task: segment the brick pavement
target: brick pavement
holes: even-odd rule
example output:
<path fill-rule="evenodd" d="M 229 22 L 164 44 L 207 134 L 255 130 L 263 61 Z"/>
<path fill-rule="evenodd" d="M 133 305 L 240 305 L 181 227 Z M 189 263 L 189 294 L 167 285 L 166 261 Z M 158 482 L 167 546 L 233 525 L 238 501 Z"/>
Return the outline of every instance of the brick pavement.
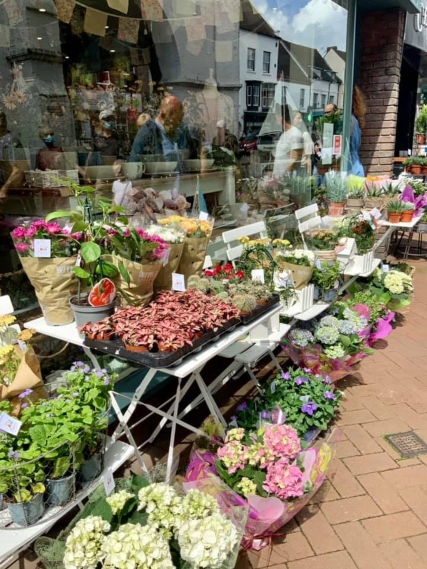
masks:
<path fill-rule="evenodd" d="M 403 460 L 384 439 L 384 435 L 414 430 L 427 443 L 427 297 L 424 292 L 427 287 L 427 262 L 413 262 L 417 269 L 414 279 L 416 290 L 414 302 L 405 312 L 396 329 L 375 354 L 362 362 L 354 375 L 338 383 L 339 387 L 345 391 L 341 415 L 337 423 L 343 434 L 328 480 L 309 506 L 304 509 L 293 522 L 285 526 L 286 537 L 277 538 L 271 550 L 244 553 L 239 559 L 238 568 L 261 569 L 271 567 L 286 569 L 427 569 L 427 454 L 411 459 Z"/>

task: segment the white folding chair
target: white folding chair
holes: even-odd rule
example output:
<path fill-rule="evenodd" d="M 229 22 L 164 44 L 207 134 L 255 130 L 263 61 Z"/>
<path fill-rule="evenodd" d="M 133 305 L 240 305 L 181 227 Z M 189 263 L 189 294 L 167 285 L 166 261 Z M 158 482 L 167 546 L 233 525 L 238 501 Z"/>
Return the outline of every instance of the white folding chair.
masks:
<path fill-rule="evenodd" d="M 319 228 L 323 226 L 322 219 L 319 214 L 318 205 L 316 204 L 312 204 L 303 208 L 302 208 L 295 211 L 295 216 L 297 220 L 298 228 L 301 235 L 305 250 L 308 248 L 306 244 L 304 236 L 304 232 L 312 229 Z"/>
<path fill-rule="evenodd" d="M 258 235 L 262 238 L 266 238 L 268 235 L 266 226 L 264 221 L 260 221 L 255 223 L 233 229 L 222 233 L 222 238 L 227 247 L 227 251 L 226 251 L 228 259 L 232 262 L 233 266 L 235 265 L 235 260 L 239 258 L 243 251 L 243 245 L 239 244 L 233 244 L 233 242 L 237 242 L 240 237 L 250 237 Z"/>

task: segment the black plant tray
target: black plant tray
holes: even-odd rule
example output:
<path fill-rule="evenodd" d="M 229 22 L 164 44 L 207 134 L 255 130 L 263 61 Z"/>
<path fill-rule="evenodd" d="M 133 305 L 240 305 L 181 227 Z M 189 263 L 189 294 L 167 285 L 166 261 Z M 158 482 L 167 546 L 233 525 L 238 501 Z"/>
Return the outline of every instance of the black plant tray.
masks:
<path fill-rule="evenodd" d="M 245 325 L 253 321 L 266 312 L 268 312 L 272 307 L 277 305 L 280 301 L 280 295 L 273 295 L 267 303 L 263 305 L 259 305 L 249 314 L 245 316 L 241 316 L 241 322 Z"/>
<path fill-rule="evenodd" d="M 210 331 L 198 339 L 193 340 L 193 346 L 188 345 L 173 352 L 162 351 L 156 352 L 142 351 L 144 352 L 133 352 L 126 349 L 121 339 L 106 340 L 92 340 L 86 337 L 84 341 L 84 345 L 92 349 L 131 361 L 146 367 L 155 368 L 164 368 L 179 365 L 183 358 L 201 349 L 210 342 L 217 340 L 219 336 L 234 329 L 240 322 L 238 319 L 232 319 L 226 323 L 223 327 L 214 332 Z"/>

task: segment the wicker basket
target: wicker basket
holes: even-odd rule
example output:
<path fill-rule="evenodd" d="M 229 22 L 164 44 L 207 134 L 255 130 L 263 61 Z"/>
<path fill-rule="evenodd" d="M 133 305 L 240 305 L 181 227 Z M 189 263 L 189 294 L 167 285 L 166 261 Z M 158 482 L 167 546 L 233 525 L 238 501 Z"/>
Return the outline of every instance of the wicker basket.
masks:
<path fill-rule="evenodd" d="M 50 170 L 48 171 L 29 171 L 25 172 L 25 178 L 26 182 L 30 187 L 43 188 L 55 188 L 63 186 L 58 180 L 70 179 L 78 184 L 79 181 L 78 170 Z"/>

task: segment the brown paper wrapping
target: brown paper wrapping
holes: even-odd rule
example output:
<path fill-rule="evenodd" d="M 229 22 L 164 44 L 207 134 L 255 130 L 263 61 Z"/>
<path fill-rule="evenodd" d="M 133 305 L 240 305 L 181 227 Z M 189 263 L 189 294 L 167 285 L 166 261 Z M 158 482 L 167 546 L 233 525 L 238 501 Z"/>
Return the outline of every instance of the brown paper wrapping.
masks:
<path fill-rule="evenodd" d="M 41 258 L 25 257 L 20 258 L 23 268 L 35 290 L 40 305 L 48 325 L 64 325 L 73 322 L 74 318 L 73 312 L 69 305 L 69 300 L 73 295 L 77 294 L 78 286 L 78 280 L 73 271 L 77 258 L 75 257 L 45 259 Z"/>
<path fill-rule="evenodd" d="M 129 260 L 116 255 L 113 258 L 115 265 L 118 267 L 119 262 L 122 261 L 130 276 L 130 285 L 120 276 L 119 288 L 123 290 L 122 299 L 122 306 L 132 305 L 137 306 L 147 306 L 153 295 L 153 286 L 156 277 L 161 268 L 161 263 L 151 264 L 143 264 Z"/>
<path fill-rule="evenodd" d="M 39 362 L 33 348 L 30 346 L 24 354 L 18 345 L 14 346 L 16 354 L 21 358 L 21 362 L 19 366 L 13 382 L 8 386 L 0 385 L 0 401 L 9 400 L 14 408 L 12 414 L 18 416 L 21 409 L 21 404 L 26 402 L 18 397 L 24 390 L 32 388 L 33 392 L 28 398 L 34 402 L 41 398 L 47 398 L 48 395 L 43 383 Z"/>
<path fill-rule="evenodd" d="M 195 238 L 186 237 L 184 240 L 184 246 L 177 272 L 184 275 L 186 281 L 190 276 L 201 274 L 205 259 L 206 253 L 210 238 L 209 237 Z"/>
<path fill-rule="evenodd" d="M 178 270 L 183 251 L 184 245 L 183 243 L 178 243 L 176 244 L 171 244 L 168 262 L 166 265 L 161 267 L 159 272 L 154 282 L 154 291 L 156 292 L 162 290 L 172 290 L 172 273 L 180 272 Z"/>
<path fill-rule="evenodd" d="M 294 264 L 279 260 L 276 258 L 278 265 L 281 270 L 286 270 L 292 273 L 293 280 L 295 289 L 299 290 L 303 288 L 308 285 L 312 276 L 313 272 L 313 267 L 310 267 L 299 265 Z"/>

